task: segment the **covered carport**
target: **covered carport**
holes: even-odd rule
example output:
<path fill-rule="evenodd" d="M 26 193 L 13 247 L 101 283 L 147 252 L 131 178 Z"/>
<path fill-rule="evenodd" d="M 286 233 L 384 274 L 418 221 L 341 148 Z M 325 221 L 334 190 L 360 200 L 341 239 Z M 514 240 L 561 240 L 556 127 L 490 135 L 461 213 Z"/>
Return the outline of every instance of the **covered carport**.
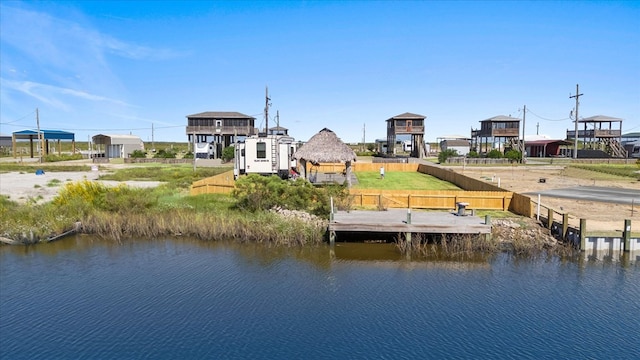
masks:
<path fill-rule="evenodd" d="M 38 156 L 49 154 L 49 144 L 50 140 L 57 141 L 58 155 L 61 155 L 60 141 L 65 140 L 70 140 L 72 143 L 72 152 L 75 153 L 75 134 L 73 133 L 60 130 L 23 130 L 12 133 L 12 145 L 14 158 L 17 157 L 17 140 L 29 140 L 30 153 L 30 157 L 34 159 L 34 139 L 44 146 L 40 146 L 40 151 L 44 150 L 44 154 L 39 154 Z"/>

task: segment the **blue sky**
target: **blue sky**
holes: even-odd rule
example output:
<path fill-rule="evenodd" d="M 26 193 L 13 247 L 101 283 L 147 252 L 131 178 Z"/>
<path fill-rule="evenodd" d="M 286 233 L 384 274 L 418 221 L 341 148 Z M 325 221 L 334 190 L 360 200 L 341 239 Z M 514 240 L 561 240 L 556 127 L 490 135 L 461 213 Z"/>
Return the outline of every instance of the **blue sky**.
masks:
<path fill-rule="evenodd" d="M 386 136 L 386 119 L 405 112 L 426 115 L 426 141 L 453 134 L 469 136 L 471 128 L 478 128 L 480 121 L 499 114 L 522 118 L 522 105 L 527 105 L 526 134 L 546 134 L 559 139 L 574 126 L 568 115 L 575 105 L 576 84 L 580 84 L 580 118 L 599 114 L 623 118 L 623 133 L 640 131 L 640 1 L 563 2 L 401 1 L 259 1 L 250 2 L 90 1 L 27 2 L 3 0 L 0 5 L 0 133 L 36 128 L 35 109 L 39 109 L 41 128 L 75 131 L 78 142 L 98 133 L 139 135 L 144 141 L 151 141 L 153 123 L 155 141 L 185 141 L 186 115 L 207 111 L 236 111 L 256 117 L 256 124 L 263 124 L 265 85 L 271 96 L 270 127 L 278 110 L 281 124 L 297 139 L 305 141 L 326 126 L 347 142 L 362 141 L 364 126 L 367 141 Z"/>

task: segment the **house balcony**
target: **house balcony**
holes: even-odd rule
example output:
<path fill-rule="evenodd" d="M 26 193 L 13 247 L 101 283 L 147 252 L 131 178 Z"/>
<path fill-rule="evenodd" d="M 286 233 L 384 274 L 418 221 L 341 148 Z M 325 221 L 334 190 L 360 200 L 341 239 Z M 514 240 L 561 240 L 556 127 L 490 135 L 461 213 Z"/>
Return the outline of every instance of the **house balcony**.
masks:
<path fill-rule="evenodd" d="M 200 135 L 228 135 L 249 136 L 254 135 L 255 131 L 254 127 L 248 126 L 241 126 L 237 127 L 233 126 L 186 126 L 186 134 L 189 135 L 193 134 Z"/>
<path fill-rule="evenodd" d="M 617 138 L 621 137 L 621 130 L 605 129 L 607 130 L 599 129 L 592 129 L 588 130 L 578 130 L 578 138 Z M 575 138 L 575 130 L 567 130 L 566 137 L 571 139 Z"/>
<path fill-rule="evenodd" d="M 394 134 L 415 134 L 424 135 L 424 126 L 396 126 L 391 129 L 396 133 Z"/>

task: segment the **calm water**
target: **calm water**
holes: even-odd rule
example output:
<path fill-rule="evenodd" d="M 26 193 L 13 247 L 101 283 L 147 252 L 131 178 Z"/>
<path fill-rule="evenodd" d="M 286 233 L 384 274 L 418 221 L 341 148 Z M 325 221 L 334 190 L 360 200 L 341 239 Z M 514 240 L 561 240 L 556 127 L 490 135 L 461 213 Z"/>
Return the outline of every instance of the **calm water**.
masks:
<path fill-rule="evenodd" d="M 436 260 L 410 261 L 395 254 L 393 247 L 380 244 L 338 244 L 333 254 L 328 247 L 316 249 L 273 249 L 252 245 L 235 245 L 184 240 L 135 241 L 120 245 L 83 236 L 34 247 L 0 247 L 0 359 L 134 358 L 167 359 L 192 358 L 308 359 L 347 358 L 549 358 L 599 358 L 636 359 L 640 357 L 640 257 L 585 259 L 565 263 L 556 259 L 516 260 L 507 255 L 461 262 Z"/>

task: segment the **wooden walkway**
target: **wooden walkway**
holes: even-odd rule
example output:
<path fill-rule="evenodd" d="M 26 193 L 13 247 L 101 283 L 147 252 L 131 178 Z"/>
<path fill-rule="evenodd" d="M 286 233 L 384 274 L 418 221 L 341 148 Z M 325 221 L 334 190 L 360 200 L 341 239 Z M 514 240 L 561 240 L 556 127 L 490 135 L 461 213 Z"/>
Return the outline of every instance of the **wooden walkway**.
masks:
<path fill-rule="evenodd" d="M 410 222 L 408 224 L 408 211 L 400 209 L 389 209 L 385 211 L 340 211 L 334 214 L 333 221 L 329 222 L 328 229 L 330 233 L 343 232 L 399 233 L 446 234 L 491 234 L 491 224 L 485 224 L 485 219 L 475 216 L 460 216 L 447 212 L 425 211 L 412 211 Z"/>

